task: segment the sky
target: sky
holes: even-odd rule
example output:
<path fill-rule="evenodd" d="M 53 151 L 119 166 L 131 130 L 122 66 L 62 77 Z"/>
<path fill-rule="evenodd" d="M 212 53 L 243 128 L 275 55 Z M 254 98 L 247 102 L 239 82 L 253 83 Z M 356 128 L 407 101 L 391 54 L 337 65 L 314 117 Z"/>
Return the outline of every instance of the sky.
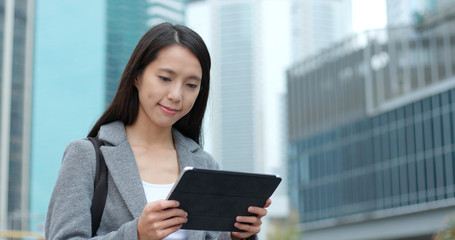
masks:
<path fill-rule="evenodd" d="M 353 17 L 352 15 L 353 25 L 353 31 L 357 33 L 367 30 L 371 29 L 384 28 L 386 25 L 387 20 L 386 15 L 386 0 L 352 0 L 352 9 Z"/>

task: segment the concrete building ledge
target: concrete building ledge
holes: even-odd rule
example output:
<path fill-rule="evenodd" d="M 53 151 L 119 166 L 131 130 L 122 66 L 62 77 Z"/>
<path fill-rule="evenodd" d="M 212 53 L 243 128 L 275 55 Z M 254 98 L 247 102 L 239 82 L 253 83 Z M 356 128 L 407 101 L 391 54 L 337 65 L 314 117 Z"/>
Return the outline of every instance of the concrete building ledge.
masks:
<path fill-rule="evenodd" d="M 368 214 L 358 215 L 338 220 L 316 222 L 301 225 L 304 240 L 323 240 L 327 239 L 348 240 L 378 240 L 408 238 L 427 235 L 432 235 L 442 229 L 447 224 L 448 218 L 455 215 L 455 208 L 454 203 L 455 199 L 451 199 L 442 201 L 396 209 L 375 212 Z M 427 210 L 419 210 L 425 207 Z"/>

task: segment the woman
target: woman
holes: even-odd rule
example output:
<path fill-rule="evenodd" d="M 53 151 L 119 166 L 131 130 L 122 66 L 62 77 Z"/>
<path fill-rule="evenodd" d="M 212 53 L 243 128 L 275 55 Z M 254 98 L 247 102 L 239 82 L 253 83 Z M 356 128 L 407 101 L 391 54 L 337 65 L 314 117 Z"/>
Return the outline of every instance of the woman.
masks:
<path fill-rule="evenodd" d="M 260 230 L 261 220 L 271 202 L 268 200 L 265 207 L 250 207 L 248 211 L 257 215 L 257 217 L 238 216 L 235 226 L 245 232 L 214 232 L 194 231 L 179 229 L 187 220 L 187 213 L 180 209 L 177 201 L 163 200 L 185 166 L 215 169 L 219 167 L 209 154 L 203 151 L 199 145 L 202 120 L 204 115 L 209 91 L 210 56 L 206 47 L 199 35 L 187 27 L 163 23 L 149 30 L 138 43 L 122 75 L 118 91 L 112 102 L 90 132 L 89 137 L 97 137 L 106 143 L 101 149 L 109 170 L 108 183 L 108 194 L 103 214 L 97 234 L 97 239 L 138 239 L 142 240 L 171 239 L 253 239 Z M 46 227 L 46 239 L 82 239 L 91 237 L 91 219 L 90 210 L 95 172 L 95 149 L 88 139 L 80 139 L 70 143 L 65 151 L 60 171 L 49 206 Z"/>

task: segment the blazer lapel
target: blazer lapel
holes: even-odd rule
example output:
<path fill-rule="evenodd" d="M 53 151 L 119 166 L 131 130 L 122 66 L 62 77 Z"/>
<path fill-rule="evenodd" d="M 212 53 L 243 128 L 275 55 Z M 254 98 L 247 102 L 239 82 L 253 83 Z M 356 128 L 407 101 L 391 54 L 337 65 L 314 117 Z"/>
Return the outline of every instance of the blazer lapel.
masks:
<path fill-rule="evenodd" d="M 183 168 L 189 166 L 194 167 L 196 164 L 196 157 L 194 153 L 194 151 L 198 150 L 200 147 L 198 144 L 193 141 L 188 139 L 179 132 L 177 130 L 173 129 L 172 131 L 174 143 L 177 152 L 179 164 L 179 169 L 181 173 L 183 169 Z"/>
<path fill-rule="evenodd" d="M 124 126 L 122 122 L 117 121 L 102 126 L 99 132 L 99 138 L 103 140 L 107 141 L 107 145 L 100 148 L 106 160 L 106 164 L 116 186 L 134 218 L 139 217 L 144 207 L 147 203 L 146 197 L 143 188 L 137 165 L 131 148 L 126 138 Z M 180 173 L 185 166 L 197 166 L 197 157 L 195 153 L 200 147 L 198 144 L 182 135 L 182 134 L 173 128 L 172 133 L 178 157 Z"/>
<path fill-rule="evenodd" d="M 132 151 L 128 142 L 126 141 L 116 146 L 106 146 L 101 148 L 106 160 L 106 164 L 113 179 L 114 183 L 131 213 L 135 218 L 141 215 L 143 209 L 146 204 L 146 199 L 136 163 Z"/>

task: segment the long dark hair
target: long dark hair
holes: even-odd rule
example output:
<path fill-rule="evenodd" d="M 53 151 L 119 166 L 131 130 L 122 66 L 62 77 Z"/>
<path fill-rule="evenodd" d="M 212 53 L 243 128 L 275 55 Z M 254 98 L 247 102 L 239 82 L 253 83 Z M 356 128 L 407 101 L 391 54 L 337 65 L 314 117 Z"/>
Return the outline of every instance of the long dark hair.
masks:
<path fill-rule="evenodd" d="M 147 65 L 157 58 L 158 51 L 169 45 L 177 44 L 188 48 L 199 60 L 202 70 L 202 78 L 200 91 L 190 112 L 175 123 L 173 126 L 183 134 L 200 144 L 201 134 L 201 126 L 207 103 L 210 85 L 210 73 L 211 61 L 209 53 L 205 44 L 201 37 L 195 32 L 189 28 L 181 25 L 175 25 L 168 23 L 162 23 L 148 30 L 140 40 L 132 54 L 128 63 L 125 68 L 121 78 L 117 92 L 113 100 L 91 130 L 88 136 L 95 137 L 100 129 L 101 125 L 118 120 L 122 121 L 126 125 L 130 125 L 134 123 L 137 117 L 139 105 L 138 92 L 134 84 L 135 79 L 142 74 Z"/>

